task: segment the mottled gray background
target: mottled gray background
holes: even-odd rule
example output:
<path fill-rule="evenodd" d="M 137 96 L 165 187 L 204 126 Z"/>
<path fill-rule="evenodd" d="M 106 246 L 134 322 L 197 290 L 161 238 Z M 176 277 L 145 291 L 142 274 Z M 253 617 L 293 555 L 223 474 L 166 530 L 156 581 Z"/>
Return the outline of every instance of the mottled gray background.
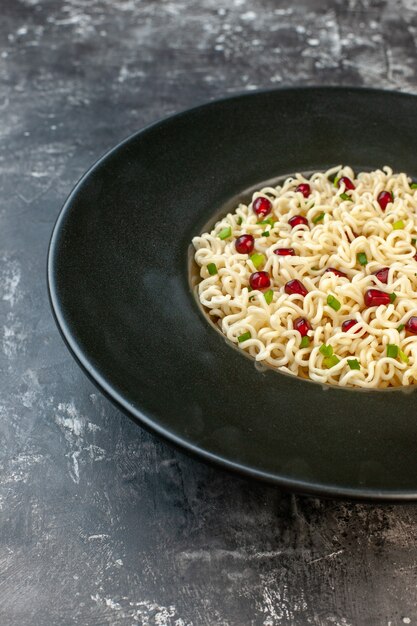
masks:
<path fill-rule="evenodd" d="M 259 88 L 298 84 L 355 84 L 417 92 L 417 0 L 303 0 L 299 2 L 264 0 L 171 0 L 2 0 L 0 4 L 0 333 L 0 626 L 110 625 L 169 626 L 275 626 L 279 625 L 388 626 L 417 623 L 417 505 L 384 506 L 344 503 L 294 496 L 226 474 L 183 455 L 134 425 L 98 393 L 73 362 L 59 336 L 50 314 L 45 287 L 45 254 L 52 226 L 66 195 L 84 170 L 101 154 L 124 137 L 163 116 L 216 97 Z"/>

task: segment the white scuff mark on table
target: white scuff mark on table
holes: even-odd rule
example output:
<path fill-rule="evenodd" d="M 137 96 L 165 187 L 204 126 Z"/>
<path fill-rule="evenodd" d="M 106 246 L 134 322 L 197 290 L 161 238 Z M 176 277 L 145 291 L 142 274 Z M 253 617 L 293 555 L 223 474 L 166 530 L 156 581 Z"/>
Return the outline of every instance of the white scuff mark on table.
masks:
<path fill-rule="evenodd" d="M 173 605 L 165 606 L 155 602 L 146 600 L 136 601 L 129 601 L 127 596 L 117 600 L 110 597 L 106 597 L 98 593 L 90 596 L 92 601 L 106 609 L 117 614 L 120 619 L 133 619 L 138 626 L 194 626 L 192 621 L 188 621 L 178 614 L 177 608 Z"/>
<path fill-rule="evenodd" d="M 105 533 L 101 533 L 103 534 L 94 534 L 89 536 L 88 539 L 88 540 L 92 540 L 101 539 L 99 540 L 105 539 L 110 537 L 110 535 Z"/>
<path fill-rule="evenodd" d="M 85 441 L 86 431 L 94 435 L 95 429 L 88 429 L 89 422 L 86 419 L 77 409 L 73 401 L 62 403 L 59 402 L 55 416 L 55 422 L 61 429 L 68 444 L 70 449 L 66 455 L 70 460 L 70 476 L 77 485 L 80 481 L 80 465 L 86 463 L 89 458 L 92 462 L 103 461 L 106 455 L 106 451 L 96 444 Z"/>
<path fill-rule="evenodd" d="M 1 256 L 0 271 L 0 291 L 3 301 L 8 302 L 12 308 L 20 298 L 21 294 L 18 288 L 21 280 L 21 270 L 20 265 L 17 260 L 12 259 L 6 255 Z"/>
<path fill-rule="evenodd" d="M 329 554 L 327 554 L 312 560 L 308 562 L 308 565 L 310 565 L 321 561 L 324 560 L 333 558 L 338 555 L 344 552 L 344 549 L 339 549 L 341 550 L 338 550 Z"/>
<path fill-rule="evenodd" d="M 7 316 L 7 320 L 3 327 L 2 350 L 5 355 L 8 359 L 15 357 L 22 349 L 27 338 L 27 333 L 24 331 L 22 323 L 18 320 L 14 314 L 10 312 Z"/>

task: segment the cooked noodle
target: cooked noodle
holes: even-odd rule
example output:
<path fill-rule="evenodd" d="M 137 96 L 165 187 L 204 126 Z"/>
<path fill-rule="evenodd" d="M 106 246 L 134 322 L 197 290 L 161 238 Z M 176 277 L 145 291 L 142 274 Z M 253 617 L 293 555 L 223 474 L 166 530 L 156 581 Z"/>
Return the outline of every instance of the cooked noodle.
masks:
<path fill-rule="evenodd" d="M 251 205 L 241 204 L 216 224 L 212 230 L 194 238 L 195 259 L 200 269 L 201 281 L 198 285 L 198 295 L 201 303 L 226 337 L 258 361 L 291 374 L 328 384 L 377 388 L 415 384 L 417 377 L 417 339 L 409 320 L 417 315 L 417 269 L 416 250 L 417 228 L 417 188 L 405 173 L 396 174 L 389 168 L 356 174 L 349 168 L 339 166 L 307 178 L 298 173 L 277 187 L 266 187 L 253 194 Z M 364 295 L 368 289 L 390 294 L 390 302 L 373 306 L 364 304 Z M 235 240 L 245 233 L 254 236 L 254 250 L 249 254 L 237 253 Z M 255 213 L 252 204 L 258 197 L 269 198 L 273 208 L 264 219 Z M 269 288 L 250 288 L 250 276 L 259 271 L 267 272 L 270 282 Z M 284 292 L 285 283 L 297 278 L 309 292 L 304 296 Z M 300 318 L 306 320 L 311 327 L 303 343 L 301 333 L 294 326 Z M 382 209 L 379 200 L 381 192 L 390 192 L 392 201 Z M 301 214 L 309 223 L 291 227 L 289 219 Z M 273 251 L 280 248 L 292 248 L 294 256 L 279 256 Z M 382 268 L 389 268 L 386 284 L 374 275 Z M 306 182 L 310 190 L 307 197 L 295 189 Z M 348 320 L 356 321 L 349 330 L 342 330 L 342 324 Z M 342 176 L 353 181 L 353 189 L 343 182 Z M 338 276 L 327 268 L 335 268 L 347 276 Z"/>

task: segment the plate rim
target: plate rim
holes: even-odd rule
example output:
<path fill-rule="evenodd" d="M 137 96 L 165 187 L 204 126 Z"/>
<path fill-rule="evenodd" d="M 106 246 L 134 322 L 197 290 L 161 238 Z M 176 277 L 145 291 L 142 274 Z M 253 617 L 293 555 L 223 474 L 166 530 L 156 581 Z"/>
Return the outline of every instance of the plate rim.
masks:
<path fill-rule="evenodd" d="M 175 432 L 158 424 L 137 407 L 132 404 L 115 389 L 110 380 L 106 379 L 79 346 L 75 336 L 65 319 L 58 294 L 55 278 L 55 262 L 58 252 L 61 227 L 71 209 L 72 201 L 78 194 L 84 183 L 96 168 L 138 136 L 150 132 L 169 121 L 173 121 L 189 114 L 223 102 L 250 98 L 257 95 L 285 92 L 297 92 L 320 91 L 324 93 L 353 91 L 361 94 L 388 95 L 408 99 L 415 99 L 417 105 L 417 95 L 409 92 L 365 87 L 332 85 L 326 86 L 311 85 L 305 86 L 295 86 L 263 89 L 239 92 L 211 100 L 163 117 L 130 134 L 95 160 L 75 184 L 66 198 L 53 225 L 47 252 L 46 277 L 48 298 L 56 325 L 62 338 L 70 353 L 87 377 L 115 406 L 136 423 L 187 453 L 221 468 L 238 474 L 244 477 L 259 480 L 289 491 L 309 495 L 369 502 L 404 502 L 417 500 L 417 490 L 368 489 L 340 487 L 325 483 L 304 481 L 282 476 L 233 461 L 224 456 L 213 453 L 189 441 Z"/>

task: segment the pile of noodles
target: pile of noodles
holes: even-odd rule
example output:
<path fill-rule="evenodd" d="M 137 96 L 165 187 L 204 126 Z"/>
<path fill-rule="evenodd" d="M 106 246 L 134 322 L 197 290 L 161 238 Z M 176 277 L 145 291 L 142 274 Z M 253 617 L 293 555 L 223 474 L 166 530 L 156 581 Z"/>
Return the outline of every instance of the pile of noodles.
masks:
<path fill-rule="evenodd" d="M 266 187 L 253 194 L 252 202 L 260 195 L 272 201 L 271 224 L 261 224 L 251 205 L 241 204 L 217 223 L 212 230 L 194 238 L 195 260 L 200 268 L 199 300 L 227 338 L 249 354 L 257 361 L 297 376 L 335 385 L 377 388 L 415 384 L 417 377 L 417 336 L 410 334 L 404 326 L 411 316 L 417 316 L 417 263 L 415 259 L 417 232 L 417 190 L 405 173 L 396 174 L 389 168 L 356 174 L 348 167 L 339 167 L 307 177 L 297 174 L 276 187 Z M 251 234 L 255 239 L 255 252 L 264 253 L 265 263 L 261 269 L 269 274 L 273 293 L 271 303 L 266 301 L 264 292 L 250 289 L 249 276 L 257 270 L 249 255 L 236 252 L 235 240 L 243 234 Z M 397 294 L 393 303 L 366 308 L 363 295 L 369 288 Z M 311 326 L 308 346 L 300 347 L 301 335 L 293 326 L 298 317 L 306 318 Z M 309 292 L 305 297 L 285 294 L 284 285 L 292 279 L 299 279 Z M 392 192 L 393 200 L 383 211 L 376 198 L 382 190 Z M 383 284 L 372 274 L 383 267 L 389 267 L 388 284 Z M 291 227 L 287 220 L 296 215 L 304 215 L 310 224 Z M 356 189 L 348 190 L 333 181 L 347 175 L 354 183 Z M 329 368 L 322 345 L 329 347 L 339 362 Z M 278 256 L 272 251 L 282 247 L 295 249 L 295 256 Z M 295 190 L 300 183 L 308 183 L 312 191 L 307 198 Z M 346 319 L 355 319 L 359 324 L 346 332 L 340 328 Z M 387 356 L 387 345 L 396 345 L 402 358 Z M 341 305 L 337 312 L 327 302 L 330 293 Z M 325 271 L 330 266 L 346 273 L 347 279 Z M 360 369 L 350 369 L 348 359 L 356 359 Z M 367 265 L 357 263 L 360 252 L 366 255 Z M 223 239 L 218 234 L 230 227 L 230 236 Z M 217 269 L 212 276 L 208 269 L 210 264 Z M 318 221 L 314 221 L 321 213 L 325 215 Z"/>

